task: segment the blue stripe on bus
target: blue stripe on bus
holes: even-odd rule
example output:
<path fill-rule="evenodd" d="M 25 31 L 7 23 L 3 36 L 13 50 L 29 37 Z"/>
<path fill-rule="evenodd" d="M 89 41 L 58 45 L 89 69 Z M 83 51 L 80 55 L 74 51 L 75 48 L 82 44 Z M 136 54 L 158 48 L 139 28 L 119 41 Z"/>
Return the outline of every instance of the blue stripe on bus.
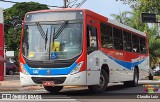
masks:
<path fill-rule="evenodd" d="M 118 64 L 130 70 L 134 67 L 142 63 L 145 59 L 141 60 L 142 61 L 132 62 L 128 62 L 116 59 L 108 55 L 106 55 L 106 54 L 102 52 L 104 54 L 110 58 L 112 60 Z"/>
<path fill-rule="evenodd" d="M 76 63 L 75 61 L 70 67 L 58 68 L 32 68 L 30 67 L 26 64 L 24 64 L 24 66 L 30 75 L 67 75 L 75 68 L 77 64 Z M 47 70 L 48 71 L 49 69 L 50 73 L 51 74 L 48 74 Z"/>

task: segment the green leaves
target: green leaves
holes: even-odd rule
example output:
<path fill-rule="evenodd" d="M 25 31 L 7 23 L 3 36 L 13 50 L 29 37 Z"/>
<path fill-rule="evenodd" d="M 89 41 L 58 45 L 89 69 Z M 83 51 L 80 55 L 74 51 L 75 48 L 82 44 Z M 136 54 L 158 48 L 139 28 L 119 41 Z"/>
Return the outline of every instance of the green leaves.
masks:
<path fill-rule="evenodd" d="M 16 57 L 15 59 L 18 63 L 18 56 L 19 50 L 20 38 L 22 27 L 21 29 L 21 24 L 24 17 L 27 12 L 38 10 L 48 9 L 49 8 L 45 5 L 40 4 L 35 2 L 25 2 L 21 3 L 18 3 L 14 5 L 10 8 L 4 10 L 4 15 L 5 31 L 5 44 L 7 48 L 7 50 L 11 50 L 15 51 L 15 57 Z M 16 33 L 16 38 L 15 36 Z"/>
<path fill-rule="evenodd" d="M 123 24 L 127 25 L 127 23 L 129 19 L 126 18 L 128 18 L 127 15 L 128 14 L 131 12 L 125 11 L 123 12 L 118 13 L 120 14 L 111 14 L 111 16 L 115 18 L 115 20 Z"/>
<path fill-rule="evenodd" d="M 139 9 L 144 12 L 153 13 L 160 13 L 160 2 L 159 4 L 160 0 L 137 0 L 137 3 L 135 4 L 140 5 L 136 8 Z M 135 5 L 135 7 L 136 7 L 136 6 Z"/>

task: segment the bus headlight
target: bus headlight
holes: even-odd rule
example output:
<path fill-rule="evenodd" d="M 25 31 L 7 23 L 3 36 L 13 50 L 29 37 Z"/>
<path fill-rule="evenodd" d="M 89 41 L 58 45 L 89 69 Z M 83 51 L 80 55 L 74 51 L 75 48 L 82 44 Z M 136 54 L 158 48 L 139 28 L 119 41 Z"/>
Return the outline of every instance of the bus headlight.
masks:
<path fill-rule="evenodd" d="M 25 67 L 24 64 L 20 63 L 20 67 L 21 67 L 23 75 L 24 74 L 29 75 L 28 72 Z"/>
<path fill-rule="evenodd" d="M 70 74 L 74 74 L 78 73 L 83 64 L 83 61 L 82 61 L 80 62 L 76 65 L 76 66 L 71 72 Z"/>

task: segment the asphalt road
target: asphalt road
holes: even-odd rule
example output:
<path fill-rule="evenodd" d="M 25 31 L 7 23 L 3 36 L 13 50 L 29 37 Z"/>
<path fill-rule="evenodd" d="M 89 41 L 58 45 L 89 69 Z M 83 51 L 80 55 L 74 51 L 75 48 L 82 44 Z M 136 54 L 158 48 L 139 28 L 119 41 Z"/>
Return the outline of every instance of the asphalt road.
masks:
<path fill-rule="evenodd" d="M 60 92 L 57 94 L 52 94 L 42 89 L 43 90 L 36 90 L 24 91 L 10 92 L 0 93 L 0 102 L 22 102 L 106 102 L 108 99 L 108 102 L 112 101 L 113 102 L 119 101 L 120 102 L 126 102 L 126 100 L 130 100 L 130 102 L 135 102 L 133 101 L 140 102 L 158 102 L 160 98 L 160 81 L 153 81 L 143 80 L 139 82 L 140 84 L 136 87 L 125 87 L 122 83 L 110 84 L 109 85 L 106 91 L 107 92 L 105 92 L 101 94 L 94 94 L 92 93 L 85 87 L 76 88 L 64 89 Z M 145 90 L 151 87 L 146 87 L 147 84 L 155 86 L 158 90 L 152 94 L 150 94 Z"/>

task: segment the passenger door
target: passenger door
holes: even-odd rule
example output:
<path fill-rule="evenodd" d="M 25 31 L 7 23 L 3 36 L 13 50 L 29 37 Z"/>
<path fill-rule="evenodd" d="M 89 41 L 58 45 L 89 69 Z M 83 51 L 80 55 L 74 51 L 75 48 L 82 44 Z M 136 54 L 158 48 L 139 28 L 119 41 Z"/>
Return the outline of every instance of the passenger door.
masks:
<path fill-rule="evenodd" d="M 87 16 L 87 84 L 90 85 L 94 85 L 99 84 L 100 70 L 100 66 L 98 50 L 98 20 L 96 20 L 96 19 L 89 16 Z"/>

